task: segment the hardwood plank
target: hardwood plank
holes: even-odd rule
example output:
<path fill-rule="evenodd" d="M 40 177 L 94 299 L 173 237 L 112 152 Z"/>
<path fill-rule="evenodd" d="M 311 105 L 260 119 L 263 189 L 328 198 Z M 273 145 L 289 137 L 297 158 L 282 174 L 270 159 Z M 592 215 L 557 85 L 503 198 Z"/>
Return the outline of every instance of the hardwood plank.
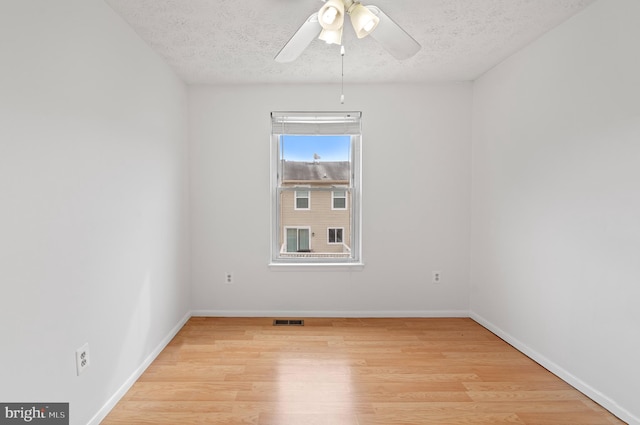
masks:
<path fill-rule="evenodd" d="M 516 414 L 510 413 L 476 413 L 444 412 L 427 414 L 419 411 L 407 412 L 393 412 L 377 413 L 374 415 L 358 415 L 359 425 L 439 425 L 443 424 L 450 425 L 500 425 L 504 424 L 513 425 L 527 425 Z"/>
<path fill-rule="evenodd" d="M 273 327 L 271 318 L 199 318 L 191 318 L 104 420 L 103 425 L 181 424 L 260 425 L 418 425 L 431 424 L 444 425 L 467 424 L 475 425 L 622 424 L 616 417 L 472 320 L 463 318 L 407 319 L 306 318 L 304 327 Z"/>
<path fill-rule="evenodd" d="M 468 396 L 473 400 L 478 402 L 489 401 L 508 401 L 512 400 L 523 401 L 536 401 L 545 400 L 549 401 L 564 400 L 582 400 L 585 396 L 572 389 L 566 390 L 538 390 L 516 391 L 471 391 L 467 392 Z"/>
<path fill-rule="evenodd" d="M 134 401 L 191 401 L 195 400 L 204 401 L 228 401 L 235 400 L 239 391 L 243 390 L 246 391 L 250 389 L 250 384 L 245 383 L 193 382 L 137 382 L 128 393 L 128 399 Z"/>
<path fill-rule="evenodd" d="M 279 413 L 272 414 L 268 413 L 266 414 L 261 414 L 258 421 L 259 425 L 337 425 L 360 425 L 357 416 L 352 414 L 317 414 L 307 413 L 301 414 Z"/>
<path fill-rule="evenodd" d="M 286 402 L 280 403 L 274 403 L 263 401 L 236 401 L 234 405 L 234 411 L 242 412 L 245 411 L 258 411 L 265 414 L 280 414 L 284 413 L 291 414 L 337 415 L 375 414 L 375 412 L 371 403 L 349 400 L 329 402 L 322 402 L 314 400 L 310 401 L 297 401 L 287 400 Z"/>
<path fill-rule="evenodd" d="M 240 365 L 212 365 L 189 362 L 179 362 L 170 365 L 162 364 L 152 364 L 137 381 L 142 382 L 148 382 L 152 381 L 169 382 L 175 381 L 180 382 L 195 382 L 202 381 L 207 382 L 224 381 L 228 374 L 240 374 L 244 372 L 244 366 Z"/>
<path fill-rule="evenodd" d="M 498 382 L 465 382 L 464 385 L 468 391 L 473 392 L 512 391 L 544 391 L 549 390 L 553 391 L 558 390 L 570 390 L 574 388 L 560 379 L 553 379 L 555 380 L 531 381 Z"/>
<path fill-rule="evenodd" d="M 116 415 L 110 415 L 101 423 L 105 425 L 193 425 L 259 425 L 259 412 L 240 412 L 230 413 L 208 412 L 183 412 L 139 411 L 126 411 Z"/>
<path fill-rule="evenodd" d="M 440 414 L 444 412 L 459 413 L 466 415 L 476 413 L 486 414 L 521 413 L 539 413 L 544 412 L 552 414 L 557 413 L 564 413 L 587 412 L 582 402 L 577 400 L 564 400 L 551 403 L 547 401 L 528 401 L 524 402 L 518 401 L 499 401 L 487 403 L 452 402 L 448 401 L 442 402 L 428 402 L 406 403 L 402 404 L 391 402 L 382 402 L 372 403 L 373 408 L 376 413 L 389 412 L 400 412 L 404 411 L 419 412 L 427 416 Z"/>
<path fill-rule="evenodd" d="M 528 412 L 526 413 L 518 413 L 518 417 L 527 425 L 577 425 L 575 424 L 586 425 L 621 424 L 624 422 L 617 420 L 611 421 L 610 415 L 605 413 L 587 412 L 574 412 L 562 413 L 556 412 L 552 413 L 546 412 Z"/>

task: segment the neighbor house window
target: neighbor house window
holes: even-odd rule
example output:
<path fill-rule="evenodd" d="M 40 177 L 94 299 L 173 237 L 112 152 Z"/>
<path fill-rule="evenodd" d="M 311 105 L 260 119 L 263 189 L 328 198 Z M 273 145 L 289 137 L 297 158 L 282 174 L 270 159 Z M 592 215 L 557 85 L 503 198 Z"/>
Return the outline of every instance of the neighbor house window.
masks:
<path fill-rule="evenodd" d="M 295 209 L 298 210 L 307 210 L 310 208 L 309 195 L 310 192 L 307 190 L 296 190 L 295 193 Z"/>
<path fill-rule="evenodd" d="M 342 228 L 329 228 L 328 231 L 328 243 L 331 244 L 339 244 L 343 243 L 343 233 L 344 229 Z"/>
<path fill-rule="evenodd" d="M 346 190 L 340 190 L 336 191 L 332 191 L 332 209 L 337 210 L 342 210 L 346 209 L 347 205 L 347 199 Z"/>
<path fill-rule="evenodd" d="M 285 251 L 290 253 L 295 252 L 310 252 L 310 228 L 289 228 L 288 226 L 285 230 Z"/>
<path fill-rule="evenodd" d="M 271 160 L 272 218 L 271 262 L 275 264 L 361 263 L 360 209 L 361 143 L 361 112 L 332 112 L 320 113 L 272 112 Z"/>

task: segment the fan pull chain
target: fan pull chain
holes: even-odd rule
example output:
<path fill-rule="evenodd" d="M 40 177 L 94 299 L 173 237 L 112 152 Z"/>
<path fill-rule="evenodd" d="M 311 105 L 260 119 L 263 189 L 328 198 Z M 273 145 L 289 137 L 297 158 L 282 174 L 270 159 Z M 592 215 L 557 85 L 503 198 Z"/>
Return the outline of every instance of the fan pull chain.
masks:
<path fill-rule="evenodd" d="M 341 62 L 342 66 L 341 83 L 341 99 L 340 97 L 341 104 L 344 104 L 344 60 L 345 50 L 344 45 L 341 45 Z"/>

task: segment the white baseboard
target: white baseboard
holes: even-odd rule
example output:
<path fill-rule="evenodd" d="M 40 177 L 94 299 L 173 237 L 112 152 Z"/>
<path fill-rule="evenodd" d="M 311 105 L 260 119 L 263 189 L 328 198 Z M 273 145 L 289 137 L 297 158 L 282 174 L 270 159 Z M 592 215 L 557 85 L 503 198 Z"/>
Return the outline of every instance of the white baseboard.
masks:
<path fill-rule="evenodd" d="M 182 328 L 191 317 L 191 312 L 188 312 L 171 330 L 158 345 L 115 393 L 93 417 L 88 423 L 87 425 L 99 425 L 100 423 L 108 414 L 139 378 L 149 366 Z"/>
<path fill-rule="evenodd" d="M 291 311 L 284 310 L 193 310 L 191 316 L 198 317 L 260 317 L 289 318 L 293 317 L 304 318 L 420 318 L 469 317 L 469 312 L 466 310 L 448 310 L 388 311 L 318 311 L 291 310 Z"/>
<path fill-rule="evenodd" d="M 640 425 L 640 418 L 636 417 L 611 399 L 561 367 L 552 361 L 504 331 L 500 328 L 476 313 L 470 312 L 469 317 L 477 322 L 541 365 L 548 370 L 584 394 L 622 420 L 626 422 L 630 425 Z"/>

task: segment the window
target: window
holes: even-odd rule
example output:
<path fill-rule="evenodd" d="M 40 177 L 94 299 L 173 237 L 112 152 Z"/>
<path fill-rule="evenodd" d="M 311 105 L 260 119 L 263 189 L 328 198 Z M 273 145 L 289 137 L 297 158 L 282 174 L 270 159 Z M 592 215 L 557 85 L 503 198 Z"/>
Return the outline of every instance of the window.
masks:
<path fill-rule="evenodd" d="M 360 207 L 361 145 L 360 112 L 301 113 L 287 112 L 272 112 L 271 162 L 272 222 L 271 240 L 271 260 L 273 264 L 313 264 L 330 263 L 359 264 L 361 260 Z"/>
<path fill-rule="evenodd" d="M 339 244 L 343 243 L 343 233 L 344 229 L 342 228 L 328 228 L 328 243 L 331 244 Z"/>
<path fill-rule="evenodd" d="M 310 209 L 309 194 L 310 192 L 307 190 L 296 190 L 295 193 L 295 209 L 298 210 L 306 210 Z"/>
<path fill-rule="evenodd" d="M 310 252 L 310 228 L 285 228 L 285 241 L 286 245 L 285 248 L 285 252 Z"/>
<path fill-rule="evenodd" d="M 332 209 L 335 210 L 343 210 L 347 208 L 346 195 L 346 190 L 342 190 L 336 191 L 334 190 L 332 193 Z"/>

